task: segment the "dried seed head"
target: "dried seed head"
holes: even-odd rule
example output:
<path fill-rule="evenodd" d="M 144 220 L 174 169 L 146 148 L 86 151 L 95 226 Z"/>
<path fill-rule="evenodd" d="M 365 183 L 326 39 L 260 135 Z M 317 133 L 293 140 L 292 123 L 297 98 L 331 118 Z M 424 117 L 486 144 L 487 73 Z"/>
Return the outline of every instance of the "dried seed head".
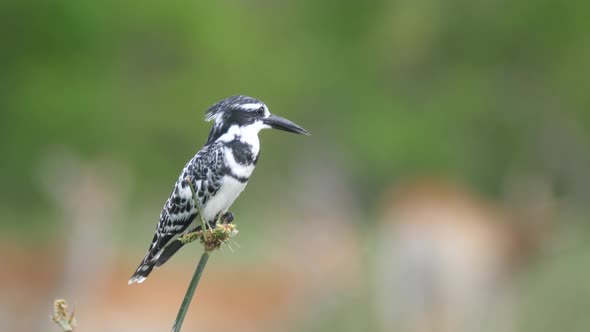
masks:
<path fill-rule="evenodd" d="M 74 316 L 74 312 L 69 313 L 67 309 L 68 307 L 67 302 L 63 299 L 56 299 L 54 302 L 54 313 L 51 317 L 52 321 L 53 321 L 61 327 L 62 331 L 68 332 L 73 331 L 73 327 L 75 326 L 76 322 Z"/>
<path fill-rule="evenodd" d="M 212 251 L 218 249 L 225 244 L 227 244 L 231 238 L 238 234 L 238 230 L 234 224 L 223 224 L 219 223 L 213 228 L 208 228 L 205 232 L 199 231 L 185 234 L 178 239 L 185 244 L 199 239 L 204 246 L 206 251 Z"/>

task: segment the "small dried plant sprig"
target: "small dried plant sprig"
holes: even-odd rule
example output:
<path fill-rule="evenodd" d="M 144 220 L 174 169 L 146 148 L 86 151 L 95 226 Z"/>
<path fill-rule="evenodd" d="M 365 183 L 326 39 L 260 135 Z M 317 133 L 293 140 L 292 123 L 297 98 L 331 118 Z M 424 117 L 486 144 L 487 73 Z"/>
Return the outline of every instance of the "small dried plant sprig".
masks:
<path fill-rule="evenodd" d="M 234 224 L 225 224 L 219 223 L 213 228 L 209 228 L 204 232 L 201 230 L 185 234 L 178 239 L 184 244 L 192 242 L 198 239 L 204 247 L 206 251 L 212 251 L 218 249 L 220 249 L 223 245 L 228 243 L 232 237 L 236 235 L 239 232 Z"/>
<path fill-rule="evenodd" d="M 204 251 L 187 289 L 186 293 L 178 313 L 174 324 L 172 328 L 172 332 L 179 332 L 181 328 L 189 306 L 193 296 L 208 260 L 209 256 L 212 251 L 220 248 L 229 241 L 231 237 L 235 236 L 239 232 L 233 224 L 220 222 L 222 217 L 220 212 L 214 227 L 208 226 L 203 217 L 201 211 L 201 207 L 191 178 L 187 176 L 186 180 L 190 188 L 195 206 L 196 206 L 201 223 L 201 229 L 197 231 L 185 234 L 178 239 L 184 244 L 192 242 L 198 239 L 204 245 Z"/>
<path fill-rule="evenodd" d="M 54 302 L 54 312 L 52 316 L 50 316 L 51 320 L 61 327 L 62 332 L 70 332 L 74 331 L 75 326 L 76 322 L 74 315 L 74 311 L 70 312 L 67 310 L 68 306 L 66 301 L 63 299 L 56 299 Z"/>

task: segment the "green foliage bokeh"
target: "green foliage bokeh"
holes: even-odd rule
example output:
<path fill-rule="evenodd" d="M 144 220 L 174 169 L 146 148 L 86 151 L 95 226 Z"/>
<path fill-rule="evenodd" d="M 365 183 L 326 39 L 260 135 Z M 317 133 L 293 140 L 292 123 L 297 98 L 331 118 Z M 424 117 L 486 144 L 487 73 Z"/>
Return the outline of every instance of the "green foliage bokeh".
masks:
<path fill-rule="evenodd" d="M 50 1 L 3 2 L 0 6 L 0 67 L 0 150 L 2 165 L 0 193 L 4 211 L 17 211 L 29 206 L 31 201 L 44 203 L 33 175 L 40 155 L 49 146 L 65 146 L 86 157 L 105 156 L 129 165 L 143 181 L 135 181 L 135 192 L 167 187 L 182 165 L 203 142 L 209 126 L 201 120 L 205 107 L 231 94 L 249 94 L 265 100 L 274 112 L 296 120 L 311 131 L 315 140 L 341 148 L 354 173 L 354 180 L 374 195 L 394 178 L 417 173 L 440 173 L 473 183 L 486 191 L 494 192 L 507 170 L 515 164 L 551 172 L 554 167 L 544 165 L 546 148 L 552 156 L 572 146 L 567 139 L 553 147 L 542 140 L 558 141 L 563 133 L 547 129 L 565 121 L 563 132 L 580 131 L 572 138 L 579 147 L 569 154 L 574 156 L 590 148 L 586 134 L 590 128 L 590 98 L 586 90 L 590 83 L 589 40 L 590 23 L 583 13 L 590 6 L 584 2 L 536 1 L 392 1 L 212 1 L 208 2 Z M 298 144 L 279 135 L 264 142 L 266 154 L 285 166 L 298 155 L 289 153 Z M 265 174 L 257 174 L 260 183 L 271 181 Z"/>

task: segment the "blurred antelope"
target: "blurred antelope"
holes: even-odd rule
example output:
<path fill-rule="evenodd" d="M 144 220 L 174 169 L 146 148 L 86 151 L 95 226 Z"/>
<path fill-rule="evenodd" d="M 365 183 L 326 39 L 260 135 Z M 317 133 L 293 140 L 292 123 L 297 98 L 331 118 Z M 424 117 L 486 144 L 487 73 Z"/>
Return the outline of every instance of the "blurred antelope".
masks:
<path fill-rule="evenodd" d="M 541 225 L 548 216 L 548 200 L 536 200 L 534 207 L 527 205 L 527 217 L 501 207 L 458 186 L 440 181 L 424 181 L 403 185 L 385 195 L 381 209 L 381 219 L 376 260 L 378 295 L 382 326 L 385 331 L 415 332 L 424 331 L 456 332 L 469 331 L 513 331 L 513 304 L 510 280 L 516 270 L 527 263 L 543 242 Z"/>

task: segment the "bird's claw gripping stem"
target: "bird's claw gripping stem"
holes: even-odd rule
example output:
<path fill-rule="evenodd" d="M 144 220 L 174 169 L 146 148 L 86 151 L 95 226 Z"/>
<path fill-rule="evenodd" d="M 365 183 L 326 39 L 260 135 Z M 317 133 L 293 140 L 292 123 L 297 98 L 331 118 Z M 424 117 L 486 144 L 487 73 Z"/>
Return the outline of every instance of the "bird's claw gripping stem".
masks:
<path fill-rule="evenodd" d="M 232 223 L 232 222 L 234 219 L 233 213 L 229 211 L 225 212 L 226 213 L 221 214 L 220 218 L 219 218 L 221 223 L 226 224 Z"/>
<path fill-rule="evenodd" d="M 213 226 L 208 224 L 203 217 L 202 212 L 197 195 L 190 176 L 186 176 L 185 180 L 188 184 L 192 194 L 193 200 L 197 209 L 199 217 L 201 222 L 201 226 L 203 231 L 203 238 L 207 241 L 207 233 L 211 233 L 213 229 Z M 215 222 L 215 225 L 221 223 L 229 224 L 233 221 L 234 217 L 231 212 L 228 211 L 224 213 L 219 213 Z"/>

